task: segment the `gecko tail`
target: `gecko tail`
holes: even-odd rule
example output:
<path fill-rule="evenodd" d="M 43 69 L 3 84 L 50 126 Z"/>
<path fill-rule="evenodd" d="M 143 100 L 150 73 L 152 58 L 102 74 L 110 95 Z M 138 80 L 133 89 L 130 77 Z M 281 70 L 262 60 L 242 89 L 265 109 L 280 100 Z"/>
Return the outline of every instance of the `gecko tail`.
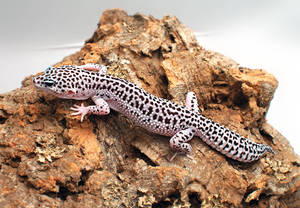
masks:
<path fill-rule="evenodd" d="M 275 155 L 275 152 L 270 146 L 262 144 L 264 145 L 262 145 L 264 149 L 264 152 L 268 151 L 269 152 L 270 152 Z"/>

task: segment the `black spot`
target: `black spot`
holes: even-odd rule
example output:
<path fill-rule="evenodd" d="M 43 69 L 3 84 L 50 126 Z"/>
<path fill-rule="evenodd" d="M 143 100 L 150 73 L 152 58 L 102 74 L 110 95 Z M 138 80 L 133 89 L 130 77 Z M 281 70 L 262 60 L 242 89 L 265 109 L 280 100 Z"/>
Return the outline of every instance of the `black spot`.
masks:
<path fill-rule="evenodd" d="M 145 104 L 149 103 L 149 99 L 147 98 L 146 97 L 144 104 L 147 105 Z"/>
<path fill-rule="evenodd" d="M 154 114 L 153 116 L 153 120 L 156 120 L 157 116 L 157 114 Z"/>
<path fill-rule="evenodd" d="M 249 154 L 250 153 L 247 153 L 245 159 L 248 160 Z"/>
<path fill-rule="evenodd" d="M 123 101 L 126 101 L 127 95 L 128 94 L 124 94 L 123 99 L 122 97 Z"/>
<path fill-rule="evenodd" d="M 129 102 L 131 102 L 133 98 L 133 95 L 130 95 L 128 101 Z"/>
<path fill-rule="evenodd" d="M 166 124 L 170 124 L 170 119 L 169 118 L 165 118 L 165 122 Z"/>
<path fill-rule="evenodd" d="M 141 111 L 142 111 L 144 106 L 142 102 L 139 108 L 140 110 Z"/>
<path fill-rule="evenodd" d="M 241 151 L 240 158 L 242 158 L 242 156 L 246 153 L 242 152 Z"/>
<path fill-rule="evenodd" d="M 166 116 L 167 115 L 165 111 L 165 108 L 161 108 L 163 115 Z"/>
<path fill-rule="evenodd" d="M 224 148 L 224 149 L 229 148 L 229 145 L 227 143 Z"/>
<path fill-rule="evenodd" d="M 158 119 L 159 122 L 162 122 L 163 120 L 162 116 L 159 116 Z"/>
<path fill-rule="evenodd" d="M 139 97 L 143 102 L 145 98 L 143 97 L 145 96 L 139 95 Z"/>
<path fill-rule="evenodd" d="M 153 107 L 151 106 L 148 107 L 148 111 L 147 115 L 149 116 L 153 111 Z"/>
<path fill-rule="evenodd" d="M 124 91 L 122 90 L 118 91 L 120 92 L 119 95 L 120 93 L 120 97 L 123 95 Z"/>
<path fill-rule="evenodd" d="M 173 119 L 173 125 L 174 127 L 177 122 L 177 119 Z"/>
<path fill-rule="evenodd" d="M 253 150 L 251 146 L 249 148 L 249 152 L 252 153 L 253 153 Z"/>
<path fill-rule="evenodd" d="M 136 99 L 135 103 L 135 107 L 138 108 L 139 108 L 139 103 Z"/>

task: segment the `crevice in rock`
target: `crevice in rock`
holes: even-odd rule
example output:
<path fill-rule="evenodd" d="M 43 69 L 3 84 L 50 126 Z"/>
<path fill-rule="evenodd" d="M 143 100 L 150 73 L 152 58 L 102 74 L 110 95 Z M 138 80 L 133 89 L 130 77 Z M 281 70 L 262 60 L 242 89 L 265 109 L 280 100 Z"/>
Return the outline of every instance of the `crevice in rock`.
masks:
<path fill-rule="evenodd" d="M 57 197 L 64 201 L 66 200 L 68 196 L 73 196 L 78 194 L 82 192 L 73 192 L 71 191 L 66 187 L 61 184 L 57 184 L 59 185 L 59 190 L 57 194 L 56 193 L 56 197 Z M 48 194 L 47 192 L 47 195 L 53 197 L 53 196 L 50 191 Z"/>
<path fill-rule="evenodd" d="M 296 161 L 292 162 L 292 166 L 293 165 L 297 167 L 300 167 L 300 163 Z"/>
<path fill-rule="evenodd" d="M 144 85 L 150 86 L 152 85 L 148 82 L 142 77 L 137 75 L 137 78 L 143 82 L 144 83 L 146 84 Z"/>
<path fill-rule="evenodd" d="M 66 123 L 66 119 L 64 118 L 60 120 L 59 121 L 60 125 L 65 129 L 67 128 Z"/>
<path fill-rule="evenodd" d="M 249 98 L 245 96 L 245 95 L 242 91 L 242 86 L 241 88 L 242 83 L 238 82 L 239 83 L 235 83 L 234 86 L 231 87 L 231 91 L 232 93 L 230 95 L 230 99 L 234 105 L 242 109 L 246 107 L 247 106 L 249 102 Z"/>
<path fill-rule="evenodd" d="M 176 43 L 175 38 L 173 34 L 170 34 L 169 37 L 172 43 Z"/>
<path fill-rule="evenodd" d="M 264 201 L 269 198 L 270 198 L 270 195 L 266 195 L 268 194 L 262 192 L 258 197 L 258 198 L 253 199 L 248 202 L 246 202 L 246 200 L 249 195 L 250 194 L 255 191 L 256 191 L 256 188 L 249 188 L 245 193 L 243 199 L 242 198 L 242 203 L 244 206 L 251 207 L 258 207 L 259 203 L 259 202 Z"/>
<path fill-rule="evenodd" d="M 156 164 L 148 157 L 137 148 L 135 146 L 131 145 L 134 153 L 136 157 L 141 159 L 145 161 L 148 165 L 154 167 L 159 166 Z"/>
<path fill-rule="evenodd" d="M 157 202 L 157 203 L 152 204 L 152 208 L 170 207 L 172 207 L 172 205 L 174 205 L 175 200 L 181 199 L 180 198 L 180 194 L 181 193 L 177 192 L 175 193 L 174 193 L 170 195 L 162 200 Z"/>
<path fill-rule="evenodd" d="M 264 137 L 271 141 L 273 140 L 273 137 L 267 132 L 262 129 L 259 129 L 260 134 Z"/>
<path fill-rule="evenodd" d="M 17 168 L 19 165 L 21 161 L 21 157 L 19 156 L 17 156 L 11 159 L 11 166 L 15 168 Z"/>
<path fill-rule="evenodd" d="M 172 206 L 172 202 L 168 201 L 161 201 L 157 203 L 154 203 L 152 206 L 152 208 L 170 207 Z"/>
<path fill-rule="evenodd" d="M 243 197 L 242 201 L 244 205 L 256 205 L 257 201 L 258 200 L 251 200 L 250 202 L 246 202 L 246 200 L 250 193 L 251 194 L 254 190 L 255 192 L 256 188 L 249 188 L 249 186 L 245 193 Z"/>
<path fill-rule="evenodd" d="M 165 84 L 167 87 L 169 84 L 169 82 L 167 76 L 165 74 L 160 77 L 164 85 Z"/>
<path fill-rule="evenodd" d="M 79 180 L 78 185 L 79 186 L 84 186 L 89 177 L 92 175 L 93 171 L 93 170 L 88 171 L 86 170 L 81 170 L 80 182 Z"/>
<path fill-rule="evenodd" d="M 6 122 L 7 118 L 7 117 L 0 116 L 0 124 L 4 124 Z"/>
<path fill-rule="evenodd" d="M 195 192 L 190 192 L 192 193 L 188 193 L 189 201 L 191 205 L 191 208 L 195 208 L 194 207 L 196 208 L 201 206 L 202 201 L 200 199 L 199 201 L 198 194 Z"/>
<path fill-rule="evenodd" d="M 5 110 L 0 109 L 0 124 L 4 124 L 8 118 L 9 113 L 8 115 L 7 112 L 3 111 Z"/>
<path fill-rule="evenodd" d="M 236 93 L 236 94 L 233 99 L 233 102 L 234 104 L 242 109 L 247 105 L 248 105 L 249 99 L 245 96 L 244 95 L 241 91 L 240 93 Z"/>

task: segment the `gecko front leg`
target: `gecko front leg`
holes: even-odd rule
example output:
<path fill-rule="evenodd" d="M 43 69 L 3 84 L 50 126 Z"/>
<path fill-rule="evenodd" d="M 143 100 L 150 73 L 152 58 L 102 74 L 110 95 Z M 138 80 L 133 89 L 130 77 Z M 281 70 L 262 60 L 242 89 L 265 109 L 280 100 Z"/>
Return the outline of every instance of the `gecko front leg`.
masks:
<path fill-rule="evenodd" d="M 76 112 L 72 113 L 70 114 L 72 115 L 81 115 L 81 123 L 84 119 L 84 116 L 88 114 L 106 115 L 110 113 L 110 109 L 109 106 L 105 100 L 101 98 L 93 98 L 93 102 L 94 101 L 96 105 L 86 106 L 86 108 L 82 102 L 81 106 L 75 105 L 73 105 L 75 106 L 70 108 L 70 109 Z"/>

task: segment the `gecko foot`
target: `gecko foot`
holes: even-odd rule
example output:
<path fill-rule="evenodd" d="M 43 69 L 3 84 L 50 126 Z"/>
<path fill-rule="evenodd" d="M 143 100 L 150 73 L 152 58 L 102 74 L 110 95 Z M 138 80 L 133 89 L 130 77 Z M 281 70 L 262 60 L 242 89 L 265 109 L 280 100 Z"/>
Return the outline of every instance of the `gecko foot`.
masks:
<path fill-rule="evenodd" d="M 81 106 L 77 105 L 73 105 L 75 106 L 70 108 L 70 109 L 77 112 L 72 113 L 70 114 L 73 116 L 77 115 L 81 115 L 81 123 L 84 119 L 84 116 L 88 114 L 89 110 L 89 108 L 84 106 L 83 102 L 81 105 Z"/>

